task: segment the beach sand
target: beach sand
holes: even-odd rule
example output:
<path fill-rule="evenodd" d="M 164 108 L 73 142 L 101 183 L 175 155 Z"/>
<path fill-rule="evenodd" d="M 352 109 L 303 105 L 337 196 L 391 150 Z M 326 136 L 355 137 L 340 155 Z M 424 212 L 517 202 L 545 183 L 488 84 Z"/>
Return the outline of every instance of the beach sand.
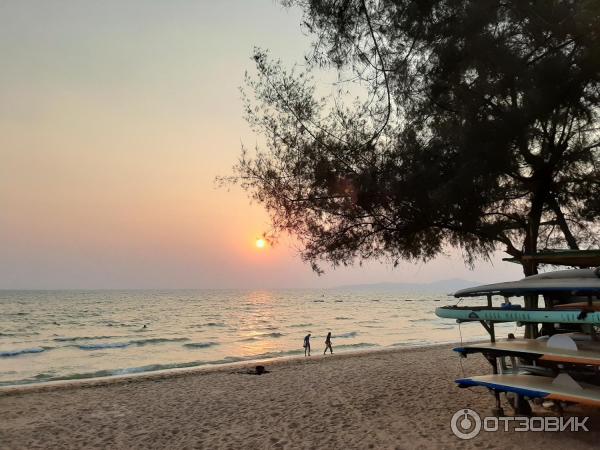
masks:
<path fill-rule="evenodd" d="M 489 416 L 494 397 L 483 389 L 458 389 L 452 380 L 462 375 L 459 357 L 447 346 L 440 346 L 264 362 L 270 373 L 259 376 L 246 374 L 242 365 L 88 383 L 72 383 L 58 387 L 24 388 L 0 391 L 0 446 L 3 450 L 26 448 L 207 448 L 276 448 L 337 449 L 369 448 L 410 449 L 474 448 L 499 449 L 523 448 L 554 449 L 598 448 L 600 440 L 600 420 L 594 415 L 587 423 L 590 432 L 507 432 L 483 433 L 469 441 L 458 440 L 450 430 L 450 418 L 460 408 L 470 408 Z M 490 367 L 480 354 L 462 360 L 465 375 L 490 373 Z M 589 411 L 579 410 L 586 416 Z"/>

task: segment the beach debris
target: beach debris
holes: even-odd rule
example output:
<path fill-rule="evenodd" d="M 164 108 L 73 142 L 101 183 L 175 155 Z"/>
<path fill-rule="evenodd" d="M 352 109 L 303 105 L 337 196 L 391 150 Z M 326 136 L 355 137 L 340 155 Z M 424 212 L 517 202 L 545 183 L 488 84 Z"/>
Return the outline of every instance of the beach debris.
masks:
<path fill-rule="evenodd" d="M 233 373 L 243 374 L 256 375 L 260 375 L 269 373 L 269 371 L 262 365 L 259 365 L 255 366 L 254 370 L 250 369 L 234 372 Z"/>

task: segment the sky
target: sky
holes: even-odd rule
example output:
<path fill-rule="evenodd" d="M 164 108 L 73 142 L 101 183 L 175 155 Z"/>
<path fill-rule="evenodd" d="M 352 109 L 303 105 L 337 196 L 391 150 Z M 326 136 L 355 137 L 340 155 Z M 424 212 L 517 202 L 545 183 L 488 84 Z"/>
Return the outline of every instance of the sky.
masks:
<path fill-rule="evenodd" d="M 125 288 L 323 288 L 347 284 L 385 282 L 425 282 L 454 278 L 488 282 L 521 278 L 520 266 L 501 261 L 502 253 L 471 271 L 463 263 L 458 250 L 427 264 L 405 263 L 394 269 L 388 264 L 375 262 L 349 268 L 327 269 L 320 277 L 298 258 L 297 250 L 284 239 L 278 246 L 256 249 L 255 242 L 269 227 L 269 218 L 259 204 L 252 204 L 240 188 L 221 189 L 213 182 L 216 176 L 229 175 L 243 144 L 251 149 L 260 142 L 243 120 L 239 87 L 243 84 L 244 72 L 254 70 L 250 56 L 254 45 L 268 49 L 288 65 L 301 62 L 311 40 L 301 32 L 299 11 L 286 9 L 272 0 L 143 0 L 1 0 L 0 5 L 0 273 L 0 289 Z"/>

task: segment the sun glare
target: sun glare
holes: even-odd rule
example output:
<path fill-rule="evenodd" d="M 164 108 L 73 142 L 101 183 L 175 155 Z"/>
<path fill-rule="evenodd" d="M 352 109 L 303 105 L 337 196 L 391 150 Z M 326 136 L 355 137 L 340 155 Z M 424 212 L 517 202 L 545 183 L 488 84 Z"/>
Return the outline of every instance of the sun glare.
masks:
<path fill-rule="evenodd" d="M 266 246 L 266 243 L 264 239 L 257 239 L 255 244 L 257 248 L 262 249 Z"/>

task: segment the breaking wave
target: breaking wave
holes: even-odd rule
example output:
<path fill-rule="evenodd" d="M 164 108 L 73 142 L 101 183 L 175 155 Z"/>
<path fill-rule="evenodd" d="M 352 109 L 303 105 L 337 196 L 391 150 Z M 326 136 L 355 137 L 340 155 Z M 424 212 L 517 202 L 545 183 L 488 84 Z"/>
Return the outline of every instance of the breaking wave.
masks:
<path fill-rule="evenodd" d="M 184 347 L 191 348 L 207 348 L 219 345 L 219 343 L 210 341 L 212 342 L 205 342 L 189 343 L 183 344 Z"/>
<path fill-rule="evenodd" d="M 353 331 L 351 332 L 343 333 L 338 335 L 332 336 L 335 338 L 351 338 L 356 337 L 359 333 L 355 331 Z"/>
<path fill-rule="evenodd" d="M 170 342 L 178 342 L 190 340 L 187 338 L 149 338 L 147 339 L 143 339 L 133 340 L 125 342 L 94 343 L 77 345 L 78 348 L 82 350 L 96 350 L 118 348 L 123 348 L 131 346 L 140 346 L 158 344 Z"/>
<path fill-rule="evenodd" d="M 16 350 L 0 351 L 0 357 L 12 357 L 27 354 L 41 353 L 50 348 L 36 347 L 32 348 L 20 349 Z"/>

